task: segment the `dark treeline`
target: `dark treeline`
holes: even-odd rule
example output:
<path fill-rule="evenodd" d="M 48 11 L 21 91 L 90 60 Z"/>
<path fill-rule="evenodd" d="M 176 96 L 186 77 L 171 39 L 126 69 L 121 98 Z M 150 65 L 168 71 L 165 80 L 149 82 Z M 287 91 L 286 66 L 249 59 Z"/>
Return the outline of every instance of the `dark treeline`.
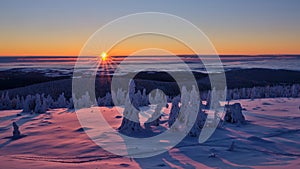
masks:
<path fill-rule="evenodd" d="M 261 87 L 281 85 L 282 86 L 289 86 L 295 84 L 300 84 L 300 72 L 296 71 L 263 69 L 246 69 L 242 70 L 233 70 L 226 72 L 226 81 L 228 89 Z M 59 77 L 62 78 L 68 78 L 66 79 L 58 80 L 54 78 L 50 81 L 47 77 L 45 82 L 17 88 L 4 90 L 0 90 L 0 94 L 8 92 L 10 97 L 23 96 L 39 94 L 51 95 L 55 99 L 57 99 L 61 93 L 65 93 L 65 98 L 70 98 L 72 90 L 72 81 L 71 77 Z M 138 90 L 146 89 L 147 94 L 151 91 L 158 88 L 164 91 L 166 95 L 172 96 L 176 96 L 180 94 L 180 91 L 178 86 L 174 79 L 168 73 L 162 72 L 140 72 L 134 77 L 136 84 Z M 95 85 L 96 87 L 95 92 L 97 97 L 104 97 L 111 89 L 111 76 L 97 76 L 95 80 Z M 196 77 L 198 85 L 200 91 L 204 91 L 211 90 L 210 81 L 208 75 L 203 73 L 194 72 L 194 76 Z M 125 89 L 128 85 L 129 79 L 125 76 L 119 76 L 120 79 L 128 79 L 122 82 Z M 23 74 L 23 81 L 30 81 L 34 74 L 29 75 L 27 74 Z M 4 80 L 1 84 L 2 88 L 11 83 Z M 19 84 L 19 80 L 15 80 L 16 86 L 23 86 Z M 185 76 L 183 72 L 181 76 Z M 214 74 L 210 75 L 214 77 Z M 180 72 L 178 73 L 180 77 Z"/>

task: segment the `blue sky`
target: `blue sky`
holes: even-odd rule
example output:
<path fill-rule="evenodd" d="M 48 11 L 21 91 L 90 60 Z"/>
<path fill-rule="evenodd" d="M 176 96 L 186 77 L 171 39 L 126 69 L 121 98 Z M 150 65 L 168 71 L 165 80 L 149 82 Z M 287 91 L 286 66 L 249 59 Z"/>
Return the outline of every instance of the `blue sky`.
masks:
<path fill-rule="evenodd" d="M 119 17 L 133 13 L 154 11 L 173 14 L 186 19 L 190 21 L 206 33 L 220 53 L 244 53 L 248 54 L 265 53 L 300 53 L 299 47 L 300 23 L 300 0 L 254 0 L 250 1 L 234 0 L 212 0 L 208 1 L 194 0 L 187 1 L 181 0 L 154 0 L 150 1 L 136 0 L 109 0 L 111 1 L 92 0 L 1 0 L 0 5 L 0 20 L 1 26 L 0 37 L 0 55 L 45 54 L 69 54 L 63 52 L 64 47 L 66 49 L 74 48 L 73 52 L 69 51 L 71 55 L 75 54 L 93 32 L 110 21 Z"/>

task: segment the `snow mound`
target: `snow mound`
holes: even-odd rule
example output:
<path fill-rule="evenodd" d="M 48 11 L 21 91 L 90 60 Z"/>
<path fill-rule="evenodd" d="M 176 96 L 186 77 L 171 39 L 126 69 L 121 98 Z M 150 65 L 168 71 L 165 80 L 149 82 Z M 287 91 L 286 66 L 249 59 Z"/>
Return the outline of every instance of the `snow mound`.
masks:
<path fill-rule="evenodd" d="M 225 115 L 224 119 L 226 122 L 233 123 L 244 124 L 246 122 L 245 119 L 245 118 L 242 112 L 242 107 L 240 103 L 235 103 L 231 105 L 225 105 L 226 114 Z"/>

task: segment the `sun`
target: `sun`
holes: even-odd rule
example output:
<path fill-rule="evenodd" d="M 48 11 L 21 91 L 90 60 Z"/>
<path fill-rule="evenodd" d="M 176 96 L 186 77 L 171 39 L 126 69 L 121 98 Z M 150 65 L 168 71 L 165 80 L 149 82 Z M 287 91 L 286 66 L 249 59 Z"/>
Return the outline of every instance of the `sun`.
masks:
<path fill-rule="evenodd" d="M 102 52 L 100 56 L 102 61 L 106 61 L 108 56 L 106 52 Z"/>

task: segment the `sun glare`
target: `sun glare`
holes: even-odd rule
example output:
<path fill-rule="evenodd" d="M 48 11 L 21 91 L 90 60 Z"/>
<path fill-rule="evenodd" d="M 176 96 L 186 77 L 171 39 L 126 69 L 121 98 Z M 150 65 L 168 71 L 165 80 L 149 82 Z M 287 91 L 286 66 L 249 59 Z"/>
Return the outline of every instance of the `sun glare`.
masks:
<path fill-rule="evenodd" d="M 102 52 L 100 56 L 101 56 L 101 60 L 104 61 L 106 61 L 108 56 L 106 52 Z"/>

